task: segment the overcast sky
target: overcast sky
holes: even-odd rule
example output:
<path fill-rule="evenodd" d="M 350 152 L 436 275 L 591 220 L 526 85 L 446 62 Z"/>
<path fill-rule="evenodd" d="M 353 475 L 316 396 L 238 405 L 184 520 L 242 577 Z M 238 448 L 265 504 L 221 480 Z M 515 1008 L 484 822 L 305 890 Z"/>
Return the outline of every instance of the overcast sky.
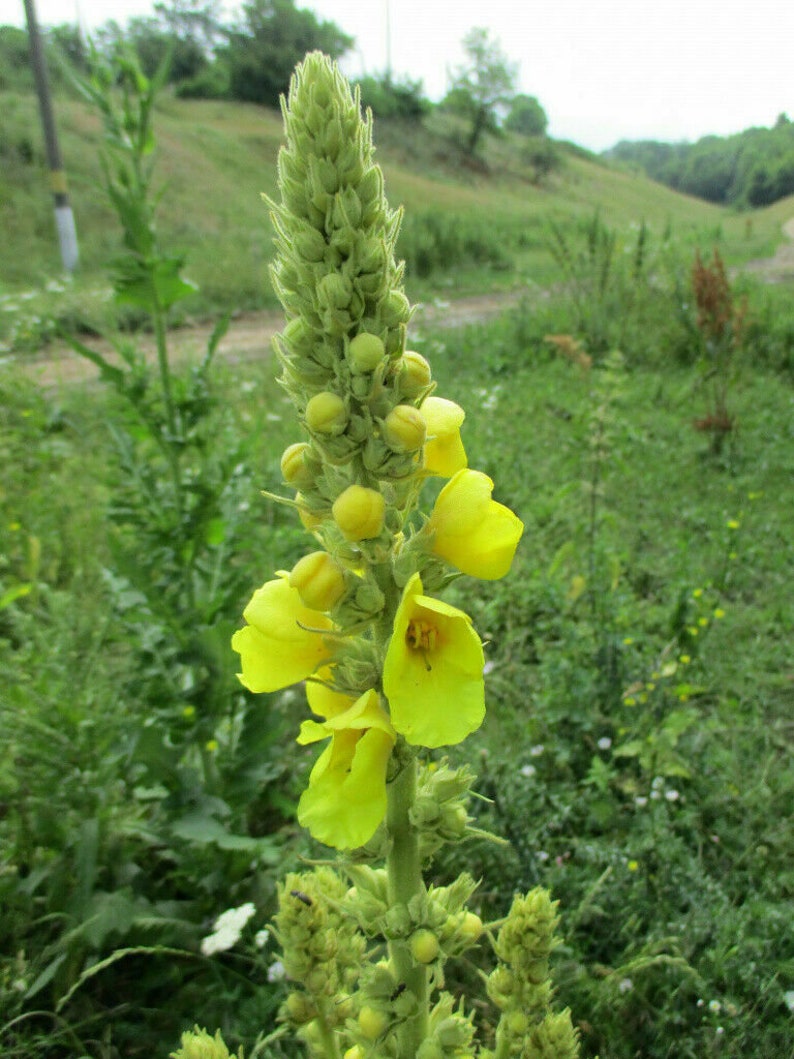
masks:
<path fill-rule="evenodd" d="M 519 90 L 538 97 L 550 119 L 549 133 L 599 151 L 623 139 L 693 140 L 710 133 L 727 134 L 754 125 L 771 125 L 781 111 L 794 118 L 794 0 L 539 0 L 533 4 L 524 0 L 297 0 L 324 19 L 331 19 L 356 39 L 355 51 L 342 62 L 347 74 L 382 72 L 386 66 L 389 39 L 393 73 L 423 81 L 425 93 L 436 100 L 447 90 L 448 72 L 461 61 L 460 40 L 470 27 L 488 27 L 510 59 L 519 64 Z M 35 0 L 42 25 L 77 20 L 78 12 L 89 26 L 151 11 L 151 0 Z M 0 23 L 23 24 L 23 0 L 0 0 Z"/>

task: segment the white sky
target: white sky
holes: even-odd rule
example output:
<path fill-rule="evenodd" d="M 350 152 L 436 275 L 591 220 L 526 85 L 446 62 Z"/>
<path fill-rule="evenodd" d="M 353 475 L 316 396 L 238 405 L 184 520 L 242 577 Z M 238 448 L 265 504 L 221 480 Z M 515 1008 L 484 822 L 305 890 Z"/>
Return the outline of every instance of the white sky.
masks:
<path fill-rule="evenodd" d="M 489 27 L 510 59 L 519 63 L 519 90 L 537 96 L 550 118 L 549 133 L 599 151 L 622 139 L 693 140 L 710 133 L 727 134 L 755 125 L 771 125 L 781 111 L 794 118 L 794 0 L 539 0 L 533 4 L 525 0 L 297 0 L 356 38 L 356 49 L 342 64 L 350 75 L 383 72 L 387 59 L 387 27 L 390 23 L 392 72 L 423 81 L 425 94 L 438 100 L 446 91 L 448 71 L 461 61 L 460 40 L 473 25 Z M 113 17 L 122 22 L 132 14 L 150 14 L 151 0 L 36 0 L 39 22 L 44 25 L 77 20 L 78 10 L 89 27 Z M 23 0 L 0 0 L 0 23 L 24 24 Z"/>

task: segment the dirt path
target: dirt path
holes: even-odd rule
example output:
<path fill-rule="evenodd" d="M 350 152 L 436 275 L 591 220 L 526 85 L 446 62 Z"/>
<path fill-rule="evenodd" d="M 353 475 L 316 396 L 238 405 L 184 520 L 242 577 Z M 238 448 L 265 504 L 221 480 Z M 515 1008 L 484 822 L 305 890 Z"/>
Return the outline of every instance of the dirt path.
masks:
<path fill-rule="evenodd" d="M 431 324 L 436 328 L 450 328 L 486 320 L 503 312 L 521 299 L 522 291 L 510 291 L 473 296 L 446 302 L 437 299 L 432 303 L 418 305 L 412 324 L 414 333 L 425 324 Z M 283 325 L 283 315 L 276 310 L 243 314 L 234 319 L 218 350 L 218 355 L 230 364 L 269 358 L 272 338 Z M 94 365 L 64 345 L 50 347 L 34 357 L 27 355 L 19 361 L 24 373 L 47 389 L 56 389 L 60 386 L 95 382 L 99 373 Z M 749 262 L 740 270 L 759 275 L 767 283 L 794 281 L 794 217 L 783 224 L 785 239 L 773 257 Z M 212 330 L 212 323 L 174 330 L 169 337 L 174 364 L 201 357 Z M 97 339 L 86 342 L 115 362 L 117 358 L 109 344 Z M 135 339 L 153 362 L 156 356 L 153 341 L 148 335 Z"/>
<path fill-rule="evenodd" d="M 418 305 L 412 323 L 414 333 L 425 324 L 432 323 L 434 327 L 454 327 L 485 320 L 499 314 L 518 302 L 523 294 L 520 290 L 482 295 L 446 302 L 437 299 L 432 303 Z M 277 311 L 263 311 L 244 314 L 233 320 L 218 348 L 217 355 L 230 364 L 270 357 L 272 337 L 283 327 L 283 314 Z M 20 358 L 20 365 L 26 374 L 47 389 L 56 389 L 61 386 L 94 381 L 98 378 L 98 369 L 66 345 L 51 346 L 34 357 Z M 177 329 L 170 333 L 169 342 L 174 363 L 201 358 L 212 331 L 212 323 Z M 99 339 L 87 340 L 85 344 L 102 353 L 112 362 L 117 363 L 118 358 L 109 343 Z M 157 358 L 152 338 L 148 335 L 135 339 L 152 362 Z"/>
<path fill-rule="evenodd" d="M 783 224 L 782 230 L 786 240 L 779 245 L 773 257 L 749 262 L 740 270 L 758 275 L 764 282 L 771 283 L 784 282 L 794 280 L 794 217 Z"/>

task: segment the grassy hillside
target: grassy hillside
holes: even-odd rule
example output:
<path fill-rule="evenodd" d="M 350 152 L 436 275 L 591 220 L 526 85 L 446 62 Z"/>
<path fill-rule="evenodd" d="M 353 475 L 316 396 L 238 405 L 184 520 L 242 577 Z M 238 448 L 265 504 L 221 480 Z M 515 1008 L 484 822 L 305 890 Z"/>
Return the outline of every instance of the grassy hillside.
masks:
<path fill-rule="evenodd" d="M 563 223 L 599 210 L 605 223 L 622 230 L 645 220 L 653 233 L 671 232 L 686 243 L 722 240 L 731 263 L 773 252 L 786 204 L 741 216 L 666 189 L 648 179 L 613 169 L 571 145 L 557 145 L 560 167 L 539 186 L 522 155 L 522 140 L 510 136 L 487 143 L 484 163 L 471 167 L 456 148 L 450 119 L 433 114 L 424 129 L 379 122 L 375 133 L 390 200 L 407 208 L 402 250 L 408 260 L 413 295 L 424 294 L 437 283 L 433 259 L 421 257 L 429 238 L 443 259 L 446 282 L 455 257 L 437 230 L 428 234 L 427 218 L 471 237 L 457 262 L 456 290 L 483 286 L 482 265 L 495 266 L 485 281 L 500 286 L 552 279 L 552 263 L 546 248 L 546 222 L 550 216 Z M 162 99 L 155 123 L 158 139 L 155 182 L 162 190 L 160 225 L 167 244 L 186 253 L 190 272 L 203 294 L 190 310 L 211 312 L 222 307 L 256 308 L 273 303 L 266 274 L 271 252 L 270 224 L 259 193 L 274 193 L 276 155 L 283 135 L 280 113 L 244 104 Z M 0 110 L 0 225 L 7 250 L 0 262 L 0 289 L 10 292 L 41 287 L 60 272 L 35 97 L 4 93 Z M 98 154 L 102 138 L 99 118 L 78 101 L 61 97 L 56 105 L 62 148 L 69 177 L 81 249 L 80 285 L 96 287 L 119 242 L 118 226 L 105 201 Z"/>

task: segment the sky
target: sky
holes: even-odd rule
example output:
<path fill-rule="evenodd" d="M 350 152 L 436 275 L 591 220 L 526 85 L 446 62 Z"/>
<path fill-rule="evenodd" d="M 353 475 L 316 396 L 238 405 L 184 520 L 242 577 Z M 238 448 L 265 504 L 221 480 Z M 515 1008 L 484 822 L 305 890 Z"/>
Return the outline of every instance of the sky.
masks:
<path fill-rule="evenodd" d="M 422 81 L 425 94 L 436 101 L 446 93 L 450 72 L 463 61 L 460 40 L 471 27 L 486 27 L 510 60 L 518 64 L 518 91 L 537 97 L 549 116 L 549 135 L 600 151 L 622 140 L 692 141 L 709 134 L 726 135 L 754 125 L 770 126 L 782 111 L 794 119 L 794 0 L 541 0 L 532 4 L 526 0 L 298 0 L 298 5 L 336 23 L 357 41 L 355 48 L 341 63 L 348 75 L 384 72 L 390 51 L 392 74 Z M 133 14 L 151 14 L 151 0 L 35 0 L 41 25 L 82 20 L 90 27 L 113 17 L 121 22 Z M 23 0 L 0 0 L 0 23 L 24 24 Z"/>

